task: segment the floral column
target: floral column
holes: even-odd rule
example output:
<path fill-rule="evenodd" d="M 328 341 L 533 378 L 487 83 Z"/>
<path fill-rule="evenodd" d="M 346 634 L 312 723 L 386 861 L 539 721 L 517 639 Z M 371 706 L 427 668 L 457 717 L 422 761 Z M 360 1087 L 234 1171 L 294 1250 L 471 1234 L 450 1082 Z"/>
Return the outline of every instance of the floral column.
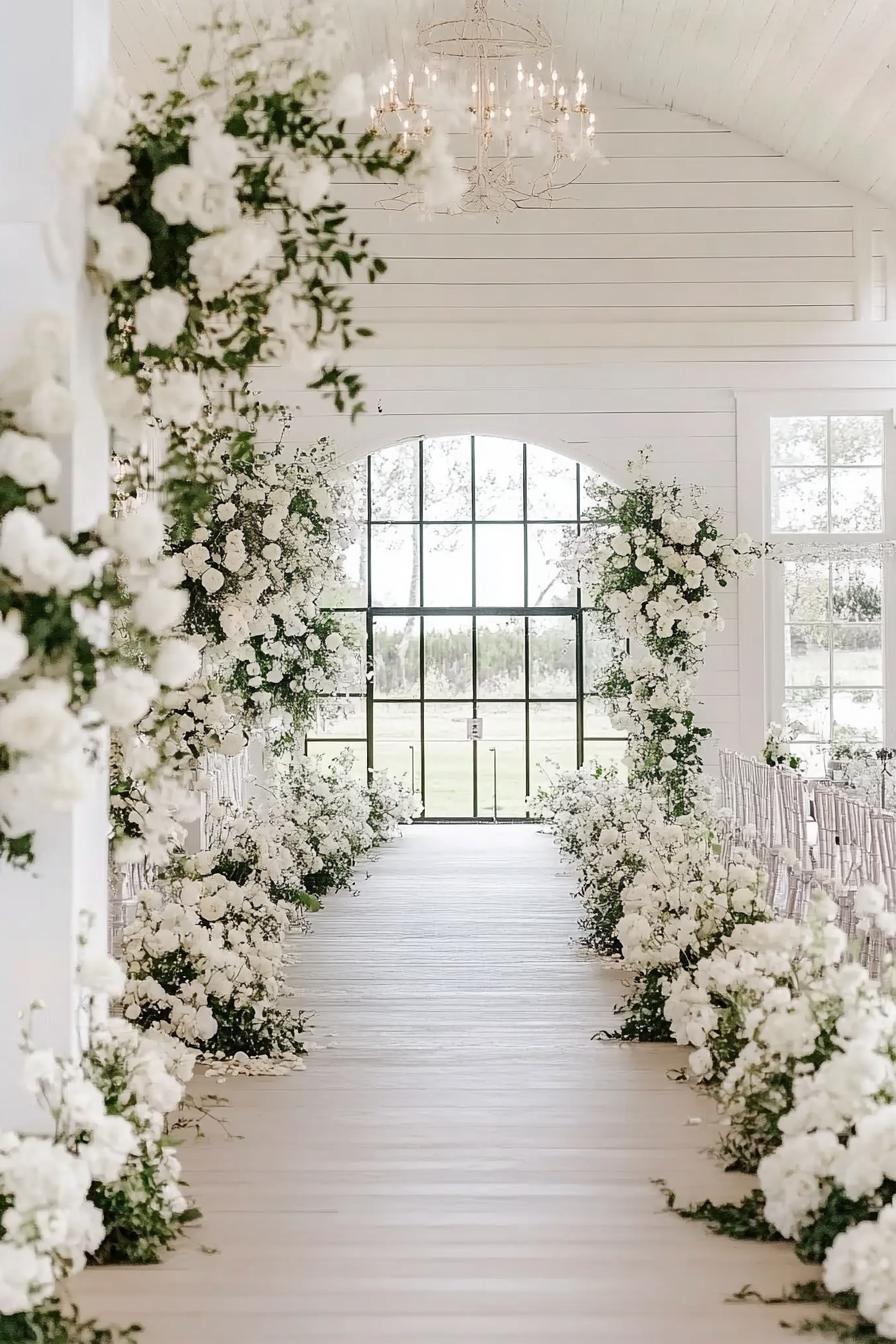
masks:
<path fill-rule="evenodd" d="M 83 268 L 84 204 L 77 189 L 62 192 L 55 159 L 78 114 L 95 95 L 107 68 L 109 19 L 106 0 L 30 0 L 4 13 L 4 38 L 0 48 L 0 258 L 0 368 L 7 370 L 0 395 L 8 405 L 30 381 L 41 383 L 41 361 L 54 368 L 44 387 L 69 385 L 73 396 L 46 397 L 33 410 L 33 429 L 55 448 L 63 468 L 55 486 L 56 502 L 45 511 L 47 526 L 71 534 L 93 525 L 107 502 L 107 430 L 96 392 L 104 364 L 103 307 L 88 291 Z M 32 1121 L 28 1100 L 11 1082 L 19 1075 L 17 1012 L 36 996 L 47 1005 L 39 1020 L 46 1043 L 63 1052 L 72 1048 L 76 1007 L 74 963 L 79 912 L 89 910 L 94 917 L 94 938 L 104 939 L 106 918 L 107 783 L 105 769 L 96 769 L 89 795 L 70 810 L 43 810 L 33 841 L 34 862 L 28 870 L 0 863 L 0 1129 Z M 60 760 L 56 791 L 64 791 L 64 763 Z M 31 323 L 30 344 L 22 335 Z"/>

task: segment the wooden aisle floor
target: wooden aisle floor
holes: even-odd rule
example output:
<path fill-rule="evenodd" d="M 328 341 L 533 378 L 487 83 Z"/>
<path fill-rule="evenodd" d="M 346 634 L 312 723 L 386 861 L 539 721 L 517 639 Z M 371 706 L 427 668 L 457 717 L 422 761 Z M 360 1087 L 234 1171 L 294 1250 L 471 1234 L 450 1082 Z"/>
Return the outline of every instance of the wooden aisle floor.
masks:
<path fill-rule="evenodd" d="M 76 1283 L 80 1303 L 106 1320 L 144 1322 L 146 1344 L 681 1344 L 762 1344 L 781 1339 L 782 1308 L 725 1303 L 746 1282 L 772 1293 L 808 1275 L 785 1248 L 729 1242 L 668 1214 L 652 1179 L 664 1178 L 686 1198 L 740 1194 L 744 1181 L 720 1175 L 701 1152 L 713 1139 L 711 1104 L 666 1074 L 682 1057 L 674 1048 L 593 1042 L 594 1030 L 612 1025 L 617 974 L 575 946 L 576 909 L 551 840 L 531 827 L 415 827 L 371 861 L 356 893 L 331 897 L 300 949 L 301 1004 L 313 1009 L 318 1050 L 310 1054 L 306 1071 L 283 1078 L 236 1079 L 196 1089 L 228 1093 L 227 1123 L 240 1139 L 214 1132 L 184 1148 L 185 1171 L 205 1216 L 185 1246 L 156 1268 L 89 1270 Z"/>

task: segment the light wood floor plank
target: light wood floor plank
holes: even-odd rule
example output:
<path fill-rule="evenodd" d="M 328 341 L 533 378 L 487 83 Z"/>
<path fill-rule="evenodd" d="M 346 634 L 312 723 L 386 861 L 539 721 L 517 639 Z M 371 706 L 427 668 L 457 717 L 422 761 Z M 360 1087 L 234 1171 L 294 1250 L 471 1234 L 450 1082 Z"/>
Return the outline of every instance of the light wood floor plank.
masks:
<path fill-rule="evenodd" d="M 665 1177 L 685 1197 L 736 1196 L 747 1184 L 717 1172 L 701 1151 L 713 1141 L 712 1104 L 666 1076 L 682 1057 L 672 1047 L 622 1046 L 590 1039 L 598 1028 L 611 1026 L 619 988 L 617 973 L 575 947 L 576 909 L 551 841 L 530 827 L 416 827 L 370 863 L 356 893 L 331 898 L 300 946 L 299 1002 L 314 1009 L 316 1049 L 303 1072 L 277 1079 L 237 1079 L 198 1087 L 228 1094 L 227 1123 L 239 1140 L 214 1132 L 185 1148 L 185 1169 L 205 1217 L 186 1245 L 158 1268 L 91 1270 L 76 1282 L 80 1303 L 106 1319 L 145 1323 L 145 1344 L 662 1344 L 763 1344 L 780 1338 L 781 1308 L 734 1305 L 724 1300 L 747 1282 L 773 1293 L 808 1274 L 784 1247 L 730 1243 L 666 1213 L 652 1179 Z"/>

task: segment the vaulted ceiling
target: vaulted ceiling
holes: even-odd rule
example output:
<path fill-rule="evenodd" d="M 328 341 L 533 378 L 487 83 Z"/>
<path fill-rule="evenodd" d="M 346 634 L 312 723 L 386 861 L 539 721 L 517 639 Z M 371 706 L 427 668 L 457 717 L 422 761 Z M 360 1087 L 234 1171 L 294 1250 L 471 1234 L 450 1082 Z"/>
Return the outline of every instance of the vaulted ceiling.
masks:
<path fill-rule="evenodd" d="M 896 205 L 896 0 L 540 0 L 540 4 L 524 0 L 527 11 L 540 13 L 565 68 L 581 65 L 605 90 L 657 106 L 695 114 L 756 140 L 850 186 Z M 113 57 L 122 74 L 137 87 L 153 79 L 153 57 L 186 41 L 209 7 L 208 0 L 113 0 Z M 465 0 L 347 0 L 342 9 L 351 24 L 355 64 L 370 67 L 382 58 L 412 48 L 417 22 L 457 16 Z M 497 15 L 505 6 L 505 0 L 491 0 L 490 11 Z"/>

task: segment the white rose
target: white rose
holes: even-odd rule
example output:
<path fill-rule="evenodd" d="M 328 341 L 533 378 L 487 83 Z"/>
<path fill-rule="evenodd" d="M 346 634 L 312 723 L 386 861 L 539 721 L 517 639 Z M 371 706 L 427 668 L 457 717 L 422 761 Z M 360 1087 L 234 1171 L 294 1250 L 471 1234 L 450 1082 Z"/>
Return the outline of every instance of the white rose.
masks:
<path fill-rule="evenodd" d="M 329 651 L 334 652 L 341 648 L 343 641 L 342 636 L 337 632 L 332 632 L 325 638 L 325 646 Z"/>
<path fill-rule="evenodd" d="M 276 247 L 276 237 L 268 225 L 254 221 L 246 221 L 215 235 L 197 240 L 188 250 L 190 268 L 198 283 L 200 296 L 205 301 L 213 299 L 225 293 L 257 267 Z"/>
<path fill-rule="evenodd" d="M 659 769 L 661 773 L 668 774 L 672 773 L 677 769 L 677 765 L 674 759 L 667 755 L 662 758 L 659 764 Z"/>
<path fill-rule="evenodd" d="M 165 639 L 160 645 L 153 664 L 153 675 L 163 685 L 169 687 L 183 687 L 198 674 L 201 662 L 201 655 L 194 645 L 187 640 L 181 639 Z"/>
<path fill-rule="evenodd" d="M 189 372 L 168 371 L 168 373 L 154 375 L 151 392 L 151 402 L 152 414 L 163 421 L 187 428 L 195 423 L 201 412 L 204 398 L 201 384 L 197 375 Z"/>
<path fill-rule="evenodd" d="M 627 535 L 623 533 L 618 533 L 610 539 L 610 545 L 612 549 L 617 556 L 624 557 L 629 556 L 631 548 L 629 539 Z"/>
<path fill-rule="evenodd" d="M 115 960 L 105 952 L 84 952 L 78 967 L 78 981 L 83 987 L 96 993 L 104 993 L 115 999 L 122 994 L 125 984 L 124 972 Z"/>
<path fill-rule="evenodd" d="M 331 179 L 329 167 L 325 161 L 318 159 L 313 161 L 305 168 L 291 162 L 285 170 L 283 177 L 283 190 L 290 204 L 307 213 L 319 206 L 329 190 Z"/>
<path fill-rule="evenodd" d="M 306 646 L 312 653 L 321 649 L 321 640 L 314 632 L 308 634 L 305 641 Z"/>
<path fill-rule="evenodd" d="M 201 577 L 201 581 L 203 586 L 208 593 L 212 594 L 220 590 L 224 582 L 224 576 L 219 569 L 209 568 L 204 571 Z"/>
<path fill-rule="evenodd" d="M 188 601 L 186 593 L 181 589 L 167 587 L 158 583 L 149 583 L 135 599 L 132 605 L 133 618 L 136 624 L 153 634 L 160 635 L 165 634 L 182 620 L 185 613 Z"/>
<path fill-rule="evenodd" d="M 265 537 L 270 540 L 276 540 L 281 534 L 283 527 L 283 519 L 278 513 L 271 513 L 266 516 L 262 524 L 262 532 Z"/>
<path fill-rule="evenodd" d="M 107 196 L 124 186 L 134 174 L 134 166 L 129 153 L 125 148 L 119 147 L 104 152 L 97 166 L 95 174 L 95 181 L 99 196 Z"/>
<path fill-rule="evenodd" d="M 172 346 L 184 328 L 188 314 L 188 305 L 183 296 L 173 289 L 165 287 L 153 290 L 139 299 L 134 307 L 136 336 L 135 347 L 141 350 L 149 346 L 164 348 Z"/>
<path fill-rule="evenodd" d="M 169 224 L 179 225 L 187 222 L 190 209 L 200 193 L 203 185 L 201 177 L 191 165 L 179 164 L 171 166 L 154 178 L 151 199 L 152 206 Z"/>
<path fill-rule="evenodd" d="M 118 211 L 112 206 L 94 207 L 89 219 L 89 231 L 97 247 L 95 261 L 97 268 L 114 280 L 134 280 L 145 274 L 150 264 L 151 254 L 149 239 L 136 225 L 122 220 Z"/>
<path fill-rule="evenodd" d="M 4 617 L 0 615 L 0 679 L 5 679 L 16 673 L 29 655 L 28 639 L 21 633 L 19 612 L 11 611 Z"/>
<path fill-rule="evenodd" d="M 137 507 L 117 517 L 102 519 L 99 529 L 103 540 L 124 556 L 135 561 L 149 560 L 158 555 L 163 547 L 166 533 L 164 516 L 156 503 L 150 499 L 146 499 Z"/>
<path fill-rule="evenodd" d="M 132 725 L 145 716 L 158 692 L 158 684 L 154 678 L 137 667 L 113 666 L 102 672 L 97 686 L 91 695 L 89 704 L 111 727 L 124 727 Z"/>
<path fill-rule="evenodd" d="M 68 388 L 54 378 L 47 378 L 40 381 L 33 391 L 26 407 L 19 417 L 22 427 L 36 434 L 51 436 L 65 433 L 71 428 L 73 417 L 73 404 L 71 394 Z"/>
<path fill-rule="evenodd" d="M 8 476 L 24 489 L 29 489 L 42 486 L 48 489 L 55 485 L 61 472 L 61 463 L 52 448 L 42 439 L 23 435 L 9 429 L 0 435 L 0 473 Z"/>
<path fill-rule="evenodd" d="M 222 131 L 214 116 L 204 108 L 197 117 L 193 133 L 189 141 L 188 154 L 191 167 L 204 176 L 213 179 L 230 179 L 243 158 L 238 139 Z"/>
<path fill-rule="evenodd" d="M 107 372 L 99 388 L 99 397 L 101 405 L 112 427 L 131 441 L 136 442 L 142 437 L 144 424 L 144 404 L 142 395 L 134 379 Z"/>
<path fill-rule="evenodd" d="M 69 745 L 78 739 L 80 732 L 78 720 L 68 707 L 68 687 L 63 682 L 41 681 L 20 690 L 10 699 L 0 706 L 0 741 L 12 751 L 32 754 Z"/>
<path fill-rule="evenodd" d="M 227 901 L 219 895 L 213 893 L 202 897 L 198 904 L 198 909 L 202 918 L 209 922 L 216 922 L 227 913 Z"/>
<path fill-rule="evenodd" d="M 228 500 L 219 505 L 216 511 L 218 518 L 223 521 L 229 521 L 234 517 L 237 511 L 235 504 Z"/>

